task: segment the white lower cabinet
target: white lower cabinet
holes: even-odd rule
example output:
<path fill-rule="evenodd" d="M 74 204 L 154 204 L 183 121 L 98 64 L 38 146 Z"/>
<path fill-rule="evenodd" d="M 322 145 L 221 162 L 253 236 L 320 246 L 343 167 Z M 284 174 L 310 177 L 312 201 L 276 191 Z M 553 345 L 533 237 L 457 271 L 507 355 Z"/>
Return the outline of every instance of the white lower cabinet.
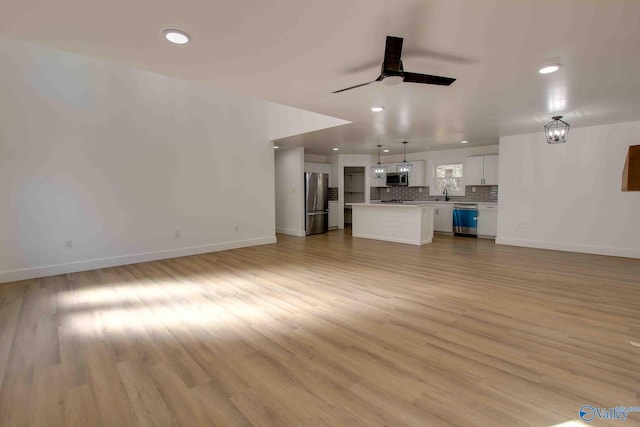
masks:
<path fill-rule="evenodd" d="M 493 237 L 497 237 L 497 205 L 493 204 L 478 204 L 478 215 L 477 232 L 479 236 Z"/>
<path fill-rule="evenodd" d="M 331 229 L 337 228 L 339 224 L 339 216 L 338 201 L 329 201 L 328 206 L 329 204 L 328 210 L 329 208 L 328 221 L 328 228 Z"/>
<path fill-rule="evenodd" d="M 453 206 L 450 204 L 434 204 L 434 231 L 452 233 L 453 231 Z"/>

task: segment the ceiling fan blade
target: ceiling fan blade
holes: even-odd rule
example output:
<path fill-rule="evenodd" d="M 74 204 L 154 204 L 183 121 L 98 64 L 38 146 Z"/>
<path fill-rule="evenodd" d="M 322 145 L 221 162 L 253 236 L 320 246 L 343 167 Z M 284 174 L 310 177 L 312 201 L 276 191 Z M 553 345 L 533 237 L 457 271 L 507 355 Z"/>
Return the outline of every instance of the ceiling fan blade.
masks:
<path fill-rule="evenodd" d="M 332 92 L 333 93 L 337 93 L 349 90 L 360 87 L 365 86 L 380 80 L 380 78 L 377 79 L 366 83 L 364 83 L 346 88 Z"/>
<path fill-rule="evenodd" d="M 386 41 L 385 54 L 383 64 L 383 71 L 397 72 L 401 71 L 401 57 L 403 41 L 403 38 L 395 37 L 391 36 L 387 36 Z"/>
<path fill-rule="evenodd" d="M 429 49 L 403 49 L 403 58 L 406 60 L 431 60 L 455 63 L 460 64 L 473 64 L 478 61 L 472 58 L 460 56 Z"/>
<path fill-rule="evenodd" d="M 416 73 L 404 72 L 403 75 L 404 75 L 403 82 L 419 83 L 439 85 L 449 86 L 457 79 L 453 78 Z"/>

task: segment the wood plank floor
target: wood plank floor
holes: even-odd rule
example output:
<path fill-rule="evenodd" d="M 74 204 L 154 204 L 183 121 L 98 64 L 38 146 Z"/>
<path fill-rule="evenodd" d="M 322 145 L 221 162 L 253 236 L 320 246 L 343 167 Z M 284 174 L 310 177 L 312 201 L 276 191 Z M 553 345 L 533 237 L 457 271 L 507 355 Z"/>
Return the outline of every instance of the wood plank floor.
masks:
<path fill-rule="evenodd" d="M 420 247 L 352 238 L 348 232 L 336 231 L 306 238 L 279 236 L 277 244 L 4 284 L 0 285 L 0 426 L 213 426 L 552 426 L 579 420 L 578 409 L 586 403 L 596 407 L 637 406 L 640 402 L 640 348 L 629 345 L 631 340 L 640 341 L 640 260 L 498 246 L 489 240 L 436 236 L 433 244 Z M 632 413 L 624 425 L 640 425 L 640 413 Z M 622 425 L 618 420 L 589 425 Z"/>

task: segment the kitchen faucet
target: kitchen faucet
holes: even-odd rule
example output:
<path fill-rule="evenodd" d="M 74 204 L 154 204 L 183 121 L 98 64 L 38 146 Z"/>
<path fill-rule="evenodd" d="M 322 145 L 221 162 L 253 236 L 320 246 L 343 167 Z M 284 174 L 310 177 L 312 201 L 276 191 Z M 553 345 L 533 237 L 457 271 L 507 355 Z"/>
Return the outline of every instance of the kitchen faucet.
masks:
<path fill-rule="evenodd" d="M 450 199 L 448 195 L 448 190 L 446 186 L 443 192 L 443 193 L 445 196 L 445 201 L 449 201 Z"/>

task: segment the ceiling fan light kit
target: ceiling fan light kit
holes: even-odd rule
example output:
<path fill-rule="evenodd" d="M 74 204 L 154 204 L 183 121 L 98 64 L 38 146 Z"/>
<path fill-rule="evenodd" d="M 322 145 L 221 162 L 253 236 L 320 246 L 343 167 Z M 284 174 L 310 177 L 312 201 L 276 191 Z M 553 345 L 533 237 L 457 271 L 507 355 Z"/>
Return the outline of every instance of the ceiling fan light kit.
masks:
<path fill-rule="evenodd" d="M 372 167 L 372 172 L 373 178 L 379 179 L 387 177 L 386 176 L 387 166 L 382 164 L 381 165 L 380 157 L 380 153 L 381 145 L 377 145 L 378 149 L 378 163 Z"/>
<path fill-rule="evenodd" d="M 333 93 L 338 93 L 368 85 L 375 82 L 381 82 L 386 85 L 396 85 L 403 82 L 428 84 L 449 86 L 457 79 L 453 78 L 417 73 L 405 72 L 401 58 L 403 39 L 399 37 L 387 36 L 384 58 L 381 69 L 381 74 L 375 80 L 332 92 Z"/>
<path fill-rule="evenodd" d="M 382 84 L 386 85 L 387 86 L 393 86 L 398 85 L 403 82 L 403 77 L 401 76 L 388 76 L 390 77 L 386 77 L 382 80 Z"/>
<path fill-rule="evenodd" d="M 567 138 L 569 131 L 570 125 L 566 122 L 562 120 L 562 116 L 554 116 L 551 121 L 544 126 L 546 138 L 548 144 L 553 144 L 566 143 Z"/>
<path fill-rule="evenodd" d="M 414 165 L 406 161 L 406 146 L 408 142 L 407 141 L 403 141 L 403 151 L 404 155 L 403 158 L 404 158 L 403 162 L 397 164 L 396 167 L 396 171 L 399 173 L 405 174 L 408 176 L 410 176 L 413 166 Z"/>

